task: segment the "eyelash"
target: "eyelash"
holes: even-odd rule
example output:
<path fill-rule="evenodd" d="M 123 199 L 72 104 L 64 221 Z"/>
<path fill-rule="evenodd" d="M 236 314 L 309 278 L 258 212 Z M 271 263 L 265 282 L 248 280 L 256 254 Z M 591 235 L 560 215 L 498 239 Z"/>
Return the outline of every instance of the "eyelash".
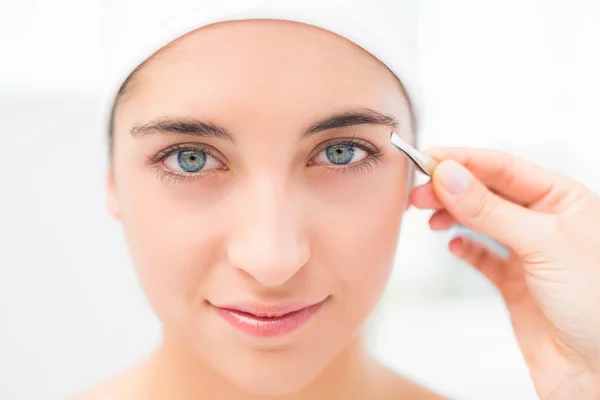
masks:
<path fill-rule="evenodd" d="M 344 173 L 356 174 L 370 171 L 373 166 L 378 164 L 384 151 L 384 148 L 375 146 L 367 142 L 353 138 L 343 138 L 331 140 L 322 143 L 312 152 L 307 164 L 318 154 L 328 147 L 338 145 L 344 145 L 361 149 L 367 153 L 367 157 L 353 164 L 341 165 L 313 165 L 313 167 L 319 168 L 325 170 Z M 155 155 L 147 157 L 150 165 L 156 166 L 155 171 L 157 175 L 163 183 L 180 183 L 192 179 L 211 176 L 217 173 L 220 170 L 209 170 L 204 172 L 193 174 L 181 174 L 166 170 L 158 165 L 168 157 L 174 153 L 188 151 L 201 151 L 220 161 L 220 156 L 215 155 L 210 147 L 200 144 L 178 144 L 160 151 Z"/>
<path fill-rule="evenodd" d="M 178 152 L 191 151 L 198 151 L 203 152 L 216 159 L 220 162 L 224 164 L 211 148 L 201 144 L 177 144 L 160 151 L 160 152 L 155 155 L 148 157 L 149 165 L 156 166 L 155 173 L 163 183 L 181 183 L 191 179 L 195 179 L 201 177 L 208 177 L 217 173 L 217 170 L 210 170 L 194 174 L 181 174 L 166 170 L 166 169 L 158 165 L 171 155 Z"/>
<path fill-rule="evenodd" d="M 366 172 L 370 171 L 372 167 L 380 162 L 385 148 L 375 146 L 367 142 L 353 138 L 343 138 L 327 141 L 318 146 L 312 154 L 309 160 L 322 151 L 331 146 L 342 145 L 359 148 L 367 153 L 367 157 L 364 159 L 352 164 L 340 165 L 329 164 L 325 165 L 314 165 L 314 167 L 325 170 L 343 173 L 357 174 L 362 172 Z"/>

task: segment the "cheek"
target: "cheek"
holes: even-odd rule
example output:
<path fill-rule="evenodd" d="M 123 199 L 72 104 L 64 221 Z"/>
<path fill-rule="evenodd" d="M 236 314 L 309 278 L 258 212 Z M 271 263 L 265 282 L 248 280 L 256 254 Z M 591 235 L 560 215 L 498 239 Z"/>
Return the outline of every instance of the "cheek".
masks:
<path fill-rule="evenodd" d="M 323 265 L 329 265 L 340 285 L 341 297 L 347 317 L 355 322 L 365 318 L 375 305 L 384 289 L 393 265 L 402 217 L 406 204 L 408 171 L 401 164 L 368 174 L 359 179 L 354 178 L 351 184 L 342 186 L 333 185 L 326 189 L 335 192 L 328 194 L 336 197 L 336 201 L 321 206 L 319 240 L 315 243 L 322 243 L 322 248 L 317 251 L 325 259 Z"/>
<path fill-rule="evenodd" d="M 197 190 L 182 190 L 176 191 L 164 185 L 154 176 L 141 174 L 122 177 L 119 199 L 125 233 L 132 259 L 142 287 L 152 307 L 163 321 L 173 320 L 184 321 L 187 317 L 187 310 L 197 308 L 202 299 L 198 297 L 199 285 L 207 281 L 206 277 L 209 272 L 208 266 L 214 264 L 220 235 L 215 229 L 219 211 L 214 208 L 203 208 L 202 194 Z M 189 201 L 192 196 L 199 201 Z"/>
<path fill-rule="evenodd" d="M 197 308 L 211 281 L 211 266 L 222 264 L 222 251 L 231 227 L 226 221 L 236 203 L 226 202 L 227 184 L 218 180 L 197 184 L 163 184 L 152 172 L 136 170 L 132 167 L 118 170 L 119 203 L 128 244 L 142 286 L 151 305 L 162 320 L 182 324 L 189 318 L 188 312 Z M 320 171 L 304 182 L 306 199 L 310 206 L 304 210 L 310 233 L 311 264 L 321 266 L 335 282 L 330 289 L 340 294 L 348 327 L 355 325 L 371 311 L 385 287 L 394 259 L 400 224 L 407 197 L 407 166 L 398 161 L 397 165 L 375 166 L 372 171 L 355 175 L 340 175 L 336 173 Z"/>

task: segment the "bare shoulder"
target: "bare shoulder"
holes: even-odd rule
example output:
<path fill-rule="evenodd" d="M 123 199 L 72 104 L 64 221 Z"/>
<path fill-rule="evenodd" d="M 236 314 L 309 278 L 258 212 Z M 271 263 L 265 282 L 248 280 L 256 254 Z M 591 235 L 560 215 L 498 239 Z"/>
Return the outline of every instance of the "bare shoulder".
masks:
<path fill-rule="evenodd" d="M 395 371 L 385 366 L 380 366 L 383 369 L 382 374 L 385 384 L 381 386 L 384 391 L 379 398 L 386 399 L 408 399 L 431 400 L 448 400 L 448 399 L 428 388 L 422 384 L 401 375 Z"/>
<path fill-rule="evenodd" d="M 405 378 L 399 378 L 396 388 L 392 390 L 393 398 L 419 399 L 420 400 L 447 400 L 446 398 L 414 381 L 411 381 Z"/>
<path fill-rule="evenodd" d="M 140 367 L 139 366 L 130 370 L 123 372 L 108 380 L 99 384 L 76 396 L 71 400 L 131 400 L 139 398 L 139 379 Z"/>

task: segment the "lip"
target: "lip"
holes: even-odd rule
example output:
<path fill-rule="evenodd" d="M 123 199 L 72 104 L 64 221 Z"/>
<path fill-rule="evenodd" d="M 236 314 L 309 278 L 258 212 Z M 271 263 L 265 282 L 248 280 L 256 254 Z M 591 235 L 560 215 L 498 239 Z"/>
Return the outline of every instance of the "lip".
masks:
<path fill-rule="evenodd" d="M 260 338 L 273 338 L 285 336 L 299 329 L 310 321 L 317 313 L 320 309 L 324 300 L 317 303 L 302 303 L 298 302 L 273 305 L 266 305 L 255 303 L 243 303 L 223 305 L 213 305 L 219 315 L 234 327 L 252 336 Z"/>

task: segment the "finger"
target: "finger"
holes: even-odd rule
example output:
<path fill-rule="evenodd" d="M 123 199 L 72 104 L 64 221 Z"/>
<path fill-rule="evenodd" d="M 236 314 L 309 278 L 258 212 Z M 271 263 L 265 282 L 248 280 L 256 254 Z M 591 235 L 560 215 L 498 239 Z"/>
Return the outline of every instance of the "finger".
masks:
<path fill-rule="evenodd" d="M 480 244 L 473 240 L 466 237 L 459 237 L 451 240 L 448 246 L 452 254 L 471 265 L 479 271 L 499 289 L 501 281 L 501 267 L 506 262 L 493 254 Z"/>
<path fill-rule="evenodd" d="M 437 160 L 452 159 L 463 165 L 494 192 L 511 201 L 527 207 L 532 206 L 550 193 L 566 191 L 573 183 L 570 179 L 556 172 L 534 164 L 516 156 L 503 152 L 489 149 L 455 148 L 438 147 L 424 151 Z"/>
<path fill-rule="evenodd" d="M 447 211 L 461 224 L 493 239 L 521 254 L 526 254 L 533 244 L 545 235 L 545 231 L 550 231 L 552 220 L 546 215 L 525 208 L 501 198 L 490 191 L 463 166 L 452 160 L 446 160 L 441 162 L 434 172 L 432 179 L 435 192 Z"/>
<path fill-rule="evenodd" d="M 438 209 L 443 207 L 442 203 L 439 201 L 431 183 L 429 182 L 425 184 L 415 188 L 411 193 L 409 199 L 410 204 L 420 209 Z"/>
<path fill-rule="evenodd" d="M 429 222 L 430 228 L 435 231 L 441 231 L 446 230 L 450 228 L 456 224 L 456 220 L 445 210 L 438 210 L 430 217 Z"/>
<path fill-rule="evenodd" d="M 510 254 L 508 258 L 502 256 L 483 244 L 472 238 L 463 236 L 453 239 L 449 244 L 449 249 L 454 255 L 472 266 L 481 273 L 499 290 L 507 304 L 511 304 L 521 296 L 526 288 L 523 269 L 518 262 L 515 262 L 516 259 L 514 254 Z"/>
<path fill-rule="evenodd" d="M 533 358 L 539 362 L 539 355 L 532 354 L 530 350 L 536 346 L 533 345 L 545 339 L 548 328 L 548 321 L 540 310 L 538 305 L 530 295 L 524 275 L 524 271 L 513 253 L 508 260 L 501 258 L 481 244 L 469 238 L 455 238 L 449 245 L 451 252 L 459 258 L 471 265 L 483 275 L 497 288 L 503 299 L 510 314 L 511 321 L 515 331 L 515 336 L 519 346 L 525 358 L 529 363 Z"/>

